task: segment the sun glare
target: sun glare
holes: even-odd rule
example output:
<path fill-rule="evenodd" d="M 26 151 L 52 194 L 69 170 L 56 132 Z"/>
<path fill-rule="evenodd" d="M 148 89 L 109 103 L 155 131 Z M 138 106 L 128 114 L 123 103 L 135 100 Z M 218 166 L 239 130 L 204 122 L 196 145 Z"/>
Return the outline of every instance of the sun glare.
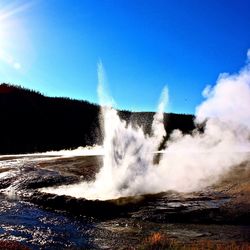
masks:
<path fill-rule="evenodd" d="M 5 27 L 7 26 L 4 21 L 0 21 L 0 49 L 2 49 L 3 44 L 5 40 L 4 38 L 5 36 L 6 31 Z"/>
<path fill-rule="evenodd" d="M 21 41 L 25 39 L 25 35 L 24 28 L 22 25 L 21 19 L 23 16 L 23 12 L 29 8 L 30 8 L 33 2 L 25 3 L 17 5 L 17 1 L 13 1 L 11 5 L 7 0 L 5 5 L 3 2 L 0 6 L 0 65 L 9 67 L 16 70 L 20 70 L 22 67 L 22 63 L 19 59 L 21 54 L 23 50 L 23 45 Z"/>

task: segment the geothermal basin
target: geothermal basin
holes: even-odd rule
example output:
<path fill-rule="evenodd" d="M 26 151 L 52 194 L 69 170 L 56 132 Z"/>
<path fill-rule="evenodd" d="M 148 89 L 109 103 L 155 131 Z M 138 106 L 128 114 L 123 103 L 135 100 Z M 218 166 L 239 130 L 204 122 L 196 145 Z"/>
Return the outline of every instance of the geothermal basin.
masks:
<path fill-rule="evenodd" d="M 157 236 L 161 239 L 168 239 L 178 245 L 200 244 L 199 242 L 209 242 L 209 244 L 236 244 L 243 247 L 249 247 L 250 232 L 249 217 L 250 184 L 249 179 L 250 175 L 249 160 L 234 167 L 214 184 L 199 191 L 186 193 L 168 190 L 169 191 L 152 194 L 140 194 L 132 196 L 106 200 L 88 200 L 84 198 L 41 192 L 45 188 L 60 187 L 64 185 L 69 185 L 92 181 L 103 164 L 103 155 L 62 155 L 58 154 L 44 154 L 13 156 L 0 156 L 1 220 L 0 243 L 17 244 L 31 249 L 48 248 L 57 248 L 61 247 L 75 249 L 83 248 L 96 249 L 126 249 L 134 247 L 140 249 L 143 245 L 154 244 L 150 240 Z M 79 190 L 81 194 L 85 190 Z"/>

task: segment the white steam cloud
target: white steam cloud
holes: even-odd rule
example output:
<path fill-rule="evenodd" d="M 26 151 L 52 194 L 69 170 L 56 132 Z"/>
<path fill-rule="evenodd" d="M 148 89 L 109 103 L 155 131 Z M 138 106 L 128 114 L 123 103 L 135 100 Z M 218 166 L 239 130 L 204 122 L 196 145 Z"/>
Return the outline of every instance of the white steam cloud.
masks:
<path fill-rule="evenodd" d="M 228 122 L 240 123 L 250 128 L 250 86 L 249 88 L 250 80 L 250 67 L 249 63 L 237 74 L 232 75 L 226 74 L 222 74 L 220 75 L 216 85 L 212 88 L 213 87 L 208 87 L 203 91 L 203 95 L 207 98 L 201 105 L 197 107 L 196 112 L 198 122 L 201 122 L 208 118 L 216 117 L 223 121 Z"/>
<path fill-rule="evenodd" d="M 214 183 L 233 167 L 249 159 L 250 143 L 250 61 L 248 56 L 247 65 L 235 75 L 223 74 L 219 77 L 215 86 L 206 88 L 203 92 L 205 100 L 196 110 L 196 122 L 205 124 L 203 133 L 195 129 L 191 135 L 183 135 L 179 130 L 175 130 L 170 137 L 158 163 L 154 163 L 154 154 L 162 140 L 165 133 L 163 122 L 163 111 L 168 98 L 167 89 L 164 89 L 158 110 L 154 117 L 151 135 L 145 135 L 140 127 L 135 128 L 119 118 L 116 110 L 110 107 L 103 107 L 104 138 L 104 164 L 93 182 L 85 182 L 75 185 L 63 186 L 56 188 L 43 189 L 43 191 L 59 194 L 63 194 L 91 199 L 107 199 L 147 193 L 154 193 L 171 190 L 186 192 L 196 191 Z M 100 63 L 98 68 L 99 84 L 103 83 L 103 68 Z M 99 86 L 100 94 L 103 95 L 103 87 Z"/>

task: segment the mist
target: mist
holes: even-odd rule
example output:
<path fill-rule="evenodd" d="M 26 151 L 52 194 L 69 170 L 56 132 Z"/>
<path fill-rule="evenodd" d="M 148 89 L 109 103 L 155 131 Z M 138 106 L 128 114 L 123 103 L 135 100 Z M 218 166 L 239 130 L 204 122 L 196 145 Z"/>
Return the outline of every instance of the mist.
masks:
<path fill-rule="evenodd" d="M 190 135 L 184 135 L 178 130 L 173 131 L 165 146 L 165 150 L 161 151 L 159 162 L 155 164 L 154 159 L 155 153 L 166 134 L 164 127 L 163 120 L 164 111 L 168 101 L 168 91 L 165 87 L 159 102 L 158 110 L 154 117 L 152 125 L 152 131 L 150 135 L 144 133 L 142 127 L 135 127 L 119 118 L 116 110 L 112 107 L 114 102 L 106 90 L 104 84 L 104 70 L 102 64 L 98 64 L 98 75 L 99 81 L 98 92 L 102 106 L 101 120 L 104 134 L 103 153 L 104 151 L 103 166 L 97 174 L 95 180 L 91 182 L 83 182 L 78 184 L 42 189 L 43 192 L 63 194 L 90 199 L 102 199 L 102 200 L 148 193 L 156 193 L 171 190 L 181 192 L 191 192 L 201 190 L 215 183 L 234 167 L 249 159 L 250 145 L 249 141 L 250 137 L 250 55 L 249 51 L 246 65 L 236 74 L 221 74 L 214 86 L 207 86 L 203 92 L 204 100 L 196 109 L 196 119 L 197 129 L 202 123 L 203 131 L 196 129 Z"/>

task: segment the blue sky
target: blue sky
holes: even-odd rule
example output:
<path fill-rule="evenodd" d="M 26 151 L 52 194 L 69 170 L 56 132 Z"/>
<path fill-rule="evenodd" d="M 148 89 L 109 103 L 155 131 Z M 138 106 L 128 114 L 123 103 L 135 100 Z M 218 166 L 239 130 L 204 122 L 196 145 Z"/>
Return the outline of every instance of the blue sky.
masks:
<path fill-rule="evenodd" d="M 217 78 L 220 73 L 227 72 L 231 73 L 236 72 L 245 64 L 247 51 L 250 46 L 250 0 L 209 0 L 205 1 L 195 0 L 62 0 L 13 1 L 7 0 L 0 0 L 0 82 L 9 82 L 37 90 L 49 96 L 63 96 L 97 102 L 97 64 L 100 59 L 105 68 L 111 93 L 120 109 L 155 111 L 161 91 L 166 84 L 169 88 L 170 100 L 169 106 L 166 111 L 181 113 L 195 113 L 195 107 L 202 101 L 201 93 L 207 84 L 215 84 Z"/>

